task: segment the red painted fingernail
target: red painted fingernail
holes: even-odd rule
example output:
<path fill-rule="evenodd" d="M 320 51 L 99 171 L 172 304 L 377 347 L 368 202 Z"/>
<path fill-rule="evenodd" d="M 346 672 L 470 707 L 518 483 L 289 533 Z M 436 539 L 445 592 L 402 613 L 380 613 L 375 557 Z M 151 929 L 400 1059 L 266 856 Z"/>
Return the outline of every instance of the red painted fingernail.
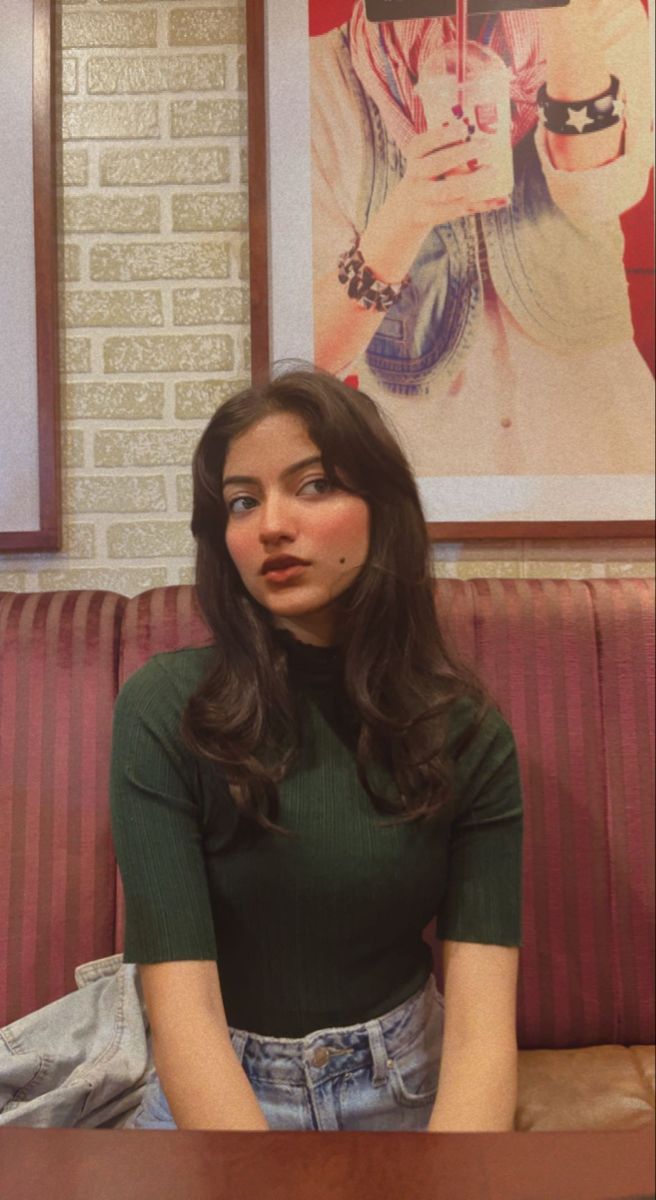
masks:
<path fill-rule="evenodd" d="M 474 158 L 467 161 L 466 165 L 470 171 L 474 170 L 478 165 L 478 158 Z"/>

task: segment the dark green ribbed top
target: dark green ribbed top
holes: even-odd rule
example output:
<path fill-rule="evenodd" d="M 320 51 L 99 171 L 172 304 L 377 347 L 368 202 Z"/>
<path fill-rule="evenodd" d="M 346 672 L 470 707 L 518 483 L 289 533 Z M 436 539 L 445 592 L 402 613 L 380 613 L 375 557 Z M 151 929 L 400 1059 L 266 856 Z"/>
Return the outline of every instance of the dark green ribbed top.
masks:
<path fill-rule="evenodd" d="M 494 708 L 458 763 L 456 796 L 434 822 L 376 828 L 388 816 L 377 811 L 358 782 L 355 764 L 356 723 L 344 691 L 339 649 L 305 645 L 285 631 L 277 631 L 288 655 L 292 680 L 303 696 L 304 743 L 300 765 L 279 785 L 280 809 L 276 823 L 303 835 L 295 840 L 268 833 L 251 849 L 229 849 L 237 811 L 219 769 L 196 760 L 181 744 L 178 731 L 185 702 L 211 664 L 211 647 L 157 654 L 125 683 L 116 702 L 111 771 L 111 821 L 114 844 L 126 898 L 125 962 L 217 959 L 227 1020 L 230 1026 L 273 1037 L 301 1037 L 318 1029 L 363 1023 L 396 1007 L 423 985 L 432 969 L 431 951 L 420 934 L 436 913 L 439 939 L 521 946 L 522 803 L 514 738 L 508 725 Z M 457 702 L 451 724 L 454 738 L 468 720 L 468 702 Z M 375 790 L 394 789 L 392 781 L 379 770 L 369 772 Z"/>

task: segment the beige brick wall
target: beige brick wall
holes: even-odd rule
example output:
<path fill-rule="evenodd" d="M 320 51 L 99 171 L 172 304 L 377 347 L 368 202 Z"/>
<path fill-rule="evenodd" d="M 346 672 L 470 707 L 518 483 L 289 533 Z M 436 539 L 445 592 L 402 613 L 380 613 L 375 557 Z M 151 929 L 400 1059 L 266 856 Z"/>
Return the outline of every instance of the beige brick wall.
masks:
<path fill-rule="evenodd" d="M 58 141 L 64 548 L 51 555 L 5 555 L 0 558 L 0 589 L 25 590 L 101 587 L 131 594 L 152 586 L 192 579 L 192 542 L 189 532 L 191 452 L 210 413 L 249 377 L 246 131 L 245 0 L 58 0 Z M 653 544 L 649 541 L 513 541 L 436 545 L 435 570 L 437 575 L 582 576 L 653 574 Z"/>

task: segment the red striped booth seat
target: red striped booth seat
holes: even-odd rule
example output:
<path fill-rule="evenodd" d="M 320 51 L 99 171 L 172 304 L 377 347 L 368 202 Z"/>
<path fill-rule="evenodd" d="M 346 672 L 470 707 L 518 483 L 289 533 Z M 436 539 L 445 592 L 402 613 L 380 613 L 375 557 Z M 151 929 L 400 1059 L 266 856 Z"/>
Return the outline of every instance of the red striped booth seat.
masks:
<path fill-rule="evenodd" d="M 435 598 L 443 629 L 460 657 L 474 663 L 515 732 L 524 792 L 523 936 L 518 989 L 519 1092 L 516 1129 L 628 1128 L 654 1120 L 654 583 L 640 579 L 579 581 L 477 579 L 436 581 Z M 190 586 L 158 588 L 129 599 L 104 591 L 0 596 L 0 1027 L 75 989 L 74 968 L 79 964 L 123 949 L 123 894 L 111 844 L 108 797 L 108 764 L 113 700 L 122 682 L 154 653 L 210 640 Z M 439 944 L 430 925 L 424 935 L 433 948 L 438 986 L 443 989 Z"/>

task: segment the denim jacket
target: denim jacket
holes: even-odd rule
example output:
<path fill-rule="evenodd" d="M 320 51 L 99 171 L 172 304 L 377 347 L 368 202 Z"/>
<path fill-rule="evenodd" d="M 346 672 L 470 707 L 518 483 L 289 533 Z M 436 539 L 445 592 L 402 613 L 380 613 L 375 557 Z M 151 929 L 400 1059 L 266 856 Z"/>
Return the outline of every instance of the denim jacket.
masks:
<path fill-rule="evenodd" d="M 106 1128 L 123 1127 L 139 1104 L 154 1067 L 149 1026 L 136 965 L 123 963 L 122 953 L 77 966 L 75 973 L 77 990 L 27 1015 L 0 1030 L 0 1126 Z"/>
<path fill-rule="evenodd" d="M 480 215 L 490 274 L 496 292 L 523 331 L 536 342 L 561 355 L 588 350 L 633 337 L 623 260 L 623 237 L 618 217 L 574 219 L 553 201 L 532 130 L 514 148 L 515 185 L 509 207 Z M 410 284 L 384 317 L 364 353 L 369 368 L 384 387 L 398 394 L 426 394 L 447 383 L 461 370 L 474 340 L 482 312 L 483 298 L 475 215 L 436 226 L 425 240 L 410 270 Z M 342 89 L 341 101 L 356 110 L 363 133 L 360 149 L 364 166 L 355 190 L 357 211 L 350 214 L 355 229 L 361 232 L 403 174 L 404 158 L 388 135 L 377 106 L 363 88 L 351 64 L 346 26 L 333 34 L 331 86 Z"/>

